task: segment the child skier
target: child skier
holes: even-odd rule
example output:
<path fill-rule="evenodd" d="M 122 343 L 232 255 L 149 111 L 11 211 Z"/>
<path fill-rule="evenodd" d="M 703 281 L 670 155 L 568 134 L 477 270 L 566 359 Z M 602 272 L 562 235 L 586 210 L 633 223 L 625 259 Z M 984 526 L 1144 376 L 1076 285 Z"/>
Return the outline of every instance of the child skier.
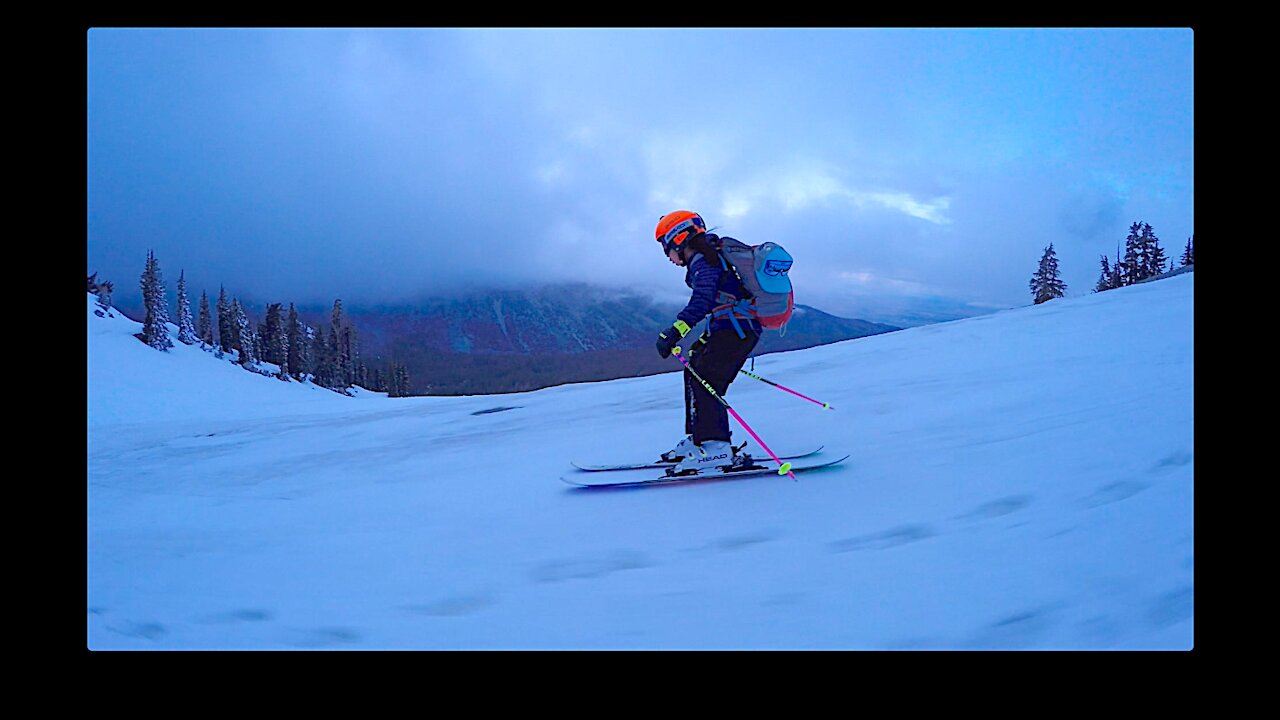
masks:
<path fill-rule="evenodd" d="M 685 283 L 692 291 L 691 299 L 671 327 L 659 334 L 656 345 L 661 358 L 668 358 L 681 339 L 704 318 L 711 316 L 707 329 L 688 351 L 691 367 L 722 397 L 758 343 L 762 327 L 757 319 L 737 304 L 745 295 L 739 278 L 719 252 L 723 242 L 717 235 L 707 232 L 704 221 L 697 213 L 681 210 L 661 216 L 654 235 L 672 264 L 686 268 Z M 676 461 L 675 473 L 693 470 L 700 472 L 716 467 L 751 464 L 748 456 L 735 454 L 731 444 L 731 433 L 726 408 L 686 371 L 683 375 L 685 394 L 686 435 L 672 450 L 662 454 L 663 461 Z"/>

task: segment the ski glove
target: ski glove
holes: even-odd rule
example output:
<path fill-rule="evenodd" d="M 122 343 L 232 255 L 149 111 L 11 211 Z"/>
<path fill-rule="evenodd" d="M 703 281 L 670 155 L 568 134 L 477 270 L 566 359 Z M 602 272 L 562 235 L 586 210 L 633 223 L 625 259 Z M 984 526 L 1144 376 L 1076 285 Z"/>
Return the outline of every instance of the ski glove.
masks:
<path fill-rule="evenodd" d="M 672 350 L 678 343 L 690 330 L 690 325 L 678 319 L 672 326 L 659 334 L 656 344 L 656 347 L 661 358 L 666 359 L 672 354 Z"/>

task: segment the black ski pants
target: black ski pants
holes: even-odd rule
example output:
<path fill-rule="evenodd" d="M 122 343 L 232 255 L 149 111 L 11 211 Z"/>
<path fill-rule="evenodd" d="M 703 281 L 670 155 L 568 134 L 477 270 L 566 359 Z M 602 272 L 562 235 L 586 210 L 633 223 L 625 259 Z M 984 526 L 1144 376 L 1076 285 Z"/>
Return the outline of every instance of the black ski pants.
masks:
<path fill-rule="evenodd" d="M 744 328 L 745 338 L 740 338 L 734 329 L 716 330 L 704 336 L 690 348 L 690 365 L 722 398 L 758 343 L 759 337 L 748 328 Z M 692 435 L 693 441 L 698 444 L 711 440 L 731 441 L 731 432 L 727 410 L 699 381 L 687 371 L 683 373 L 685 387 L 686 433 Z"/>

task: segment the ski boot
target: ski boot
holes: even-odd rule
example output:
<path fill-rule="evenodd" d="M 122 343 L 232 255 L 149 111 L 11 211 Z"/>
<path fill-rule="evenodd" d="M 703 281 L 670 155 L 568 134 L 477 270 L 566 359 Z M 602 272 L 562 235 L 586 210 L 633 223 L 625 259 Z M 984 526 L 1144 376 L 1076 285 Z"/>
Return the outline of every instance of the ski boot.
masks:
<path fill-rule="evenodd" d="M 660 457 L 660 461 L 666 463 L 676 463 L 693 455 L 696 451 L 696 447 L 690 435 L 686 435 L 672 450 L 663 453 Z"/>
<path fill-rule="evenodd" d="M 667 471 L 667 475 L 681 475 L 702 474 L 715 470 L 728 472 L 749 468 L 753 462 L 750 456 L 738 453 L 739 448 L 735 448 L 727 441 L 707 440 L 700 446 L 694 445 L 695 452 L 690 456 L 684 458 Z"/>

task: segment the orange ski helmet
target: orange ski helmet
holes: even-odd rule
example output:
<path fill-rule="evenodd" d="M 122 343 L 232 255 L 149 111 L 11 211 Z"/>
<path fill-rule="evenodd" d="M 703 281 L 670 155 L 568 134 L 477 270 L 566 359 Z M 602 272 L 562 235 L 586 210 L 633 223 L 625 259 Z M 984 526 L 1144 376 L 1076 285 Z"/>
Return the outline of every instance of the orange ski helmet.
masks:
<path fill-rule="evenodd" d="M 689 238 L 706 231 L 705 221 L 696 213 L 684 209 L 666 214 L 660 218 L 655 229 L 655 239 L 662 245 L 664 254 L 673 249 L 682 247 Z"/>

